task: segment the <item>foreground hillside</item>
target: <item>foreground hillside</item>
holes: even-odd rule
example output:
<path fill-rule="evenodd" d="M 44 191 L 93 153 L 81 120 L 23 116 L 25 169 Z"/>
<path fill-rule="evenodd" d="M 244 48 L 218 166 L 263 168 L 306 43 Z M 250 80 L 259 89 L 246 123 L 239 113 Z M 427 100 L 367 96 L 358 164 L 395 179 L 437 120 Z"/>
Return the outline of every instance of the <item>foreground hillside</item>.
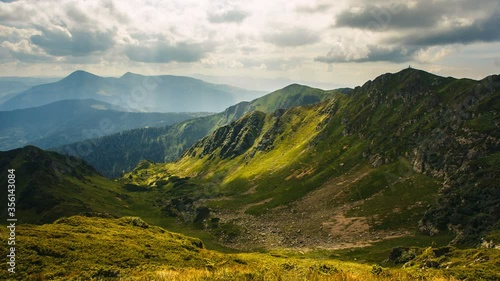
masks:
<path fill-rule="evenodd" d="M 156 162 L 163 162 L 174 161 L 196 142 L 211 133 L 217 128 L 228 124 L 238 119 L 248 112 L 258 110 L 270 113 L 279 109 L 286 109 L 296 106 L 315 104 L 341 93 L 337 91 L 326 91 L 301 85 L 294 84 L 249 102 L 242 102 L 228 108 L 223 112 L 212 115 L 189 120 L 170 126 L 155 128 L 138 129 L 100 138 L 87 140 L 55 148 L 55 151 L 65 154 L 69 154 L 83 159 L 96 168 L 99 172 L 108 177 L 115 178 L 126 172 L 130 171 L 141 160 L 146 159 Z M 78 153 L 79 146 L 89 148 L 85 153 Z"/>
<path fill-rule="evenodd" d="M 426 267 L 410 267 L 406 270 L 385 268 L 375 265 L 365 265 L 339 261 L 328 258 L 312 258 L 305 254 L 278 252 L 265 253 L 225 254 L 205 249 L 201 240 L 173 233 L 147 223 L 137 217 L 108 218 L 103 214 L 96 214 L 91 217 L 75 216 L 58 220 L 52 224 L 37 226 L 27 224 L 17 228 L 17 249 L 16 256 L 19 261 L 14 274 L 1 270 L 0 277 L 4 280 L 115 280 L 212 280 L 379 280 L 457 280 L 452 277 L 443 277 L 468 272 L 485 272 L 486 262 L 478 262 L 467 270 L 460 269 L 463 263 L 449 255 L 443 258 L 456 263 L 449 270 L 441 271 Z M 482 257 L 491 256 L 495 253 L 483 251 L 474 253 Z M 3 242 L 0 247 L 3 253 L 8 250 Z M 434 254 L 427 254 L 426 259 L 430 259 Z M 425 249 L 432 253 L 433 248 Z"/>
<path fill-rule="evenodd" d="M 468 243 L 477 245 L 482 237 L 499 228 L 500 173 L 499 156 L 499 108 L 500 76 L 491 76 L 479 81 L 445 78 L 414 69 L 407 69 L 397 73 L 383 75 L 357 88 L 348 95 L 339 95 L 325 103 L 270 113 L 255 111 L 220 129 L 195 144 L 176 163 L 140 166 L 124 177 L 126 181 L 161 192 L 165 208 L 171 216 L 195 218 L 193 210 L 205 210 L 203 220 L 208 228 L 213 220 L 231 224 L 233 228 L 223 241 L 234 247 L 247 248 L 253 240 L 267 247 L 285 246 L 312 247 L 319 245 L 328 248 L 349 247 L 399 237 L 454 235 L 454 243 Z M 162 186 L 180 178 L 183 184 Z M 178 201 L 191 207 L 179 208 Z"/>
<path fill-rule="evenodd" d="M 121 215 L 127 214 L 129 202 L 126 197 L 122 186 L 106 179 L 101 176 L 90 166 L 81 160 L 73 157 L 65 156 L 51 152 L 47 152 L 32 146 L 0 153 L 0 178 L 3 182 L 7 182 L 9 169 L 15 169 L 16 215 L 22 219 L 22 223 L 48 223 L 60 218 L 85 212 L 106 212 Z M 0 204 L 7 205 L 7 189 L 3 189 L 1 193 Z M 2 208 L 0 214 L 3 221 L 7 218 L 7 208 Z"/>

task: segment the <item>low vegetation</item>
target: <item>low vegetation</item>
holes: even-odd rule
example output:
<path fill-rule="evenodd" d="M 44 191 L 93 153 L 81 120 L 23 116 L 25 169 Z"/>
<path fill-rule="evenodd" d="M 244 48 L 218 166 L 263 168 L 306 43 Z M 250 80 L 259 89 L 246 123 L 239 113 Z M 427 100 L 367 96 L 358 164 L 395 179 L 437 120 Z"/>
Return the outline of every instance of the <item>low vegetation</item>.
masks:
<path fill-rule="evenodd" d="M 311 254 L 294 251 L 274 251 L 267 253 L 243 253 L 225 254 L 205 249 L 201 240 L 170 232 L 148 224 L 138 217 L 107 218 L 106 214 L 94 214 L 90 216 L 76 216 L 60 219 L 53 223 L 38 226 L 24 225 L 18 228 L 17 263 L 15 275 L 2 270 L 0 277 L 4 280 L 177 280 L 346 280 L 456 280 L 454 276 L 479 276 L 486 279 L 498 277 L 498 273 L 486 268 L 498 261 L 498 253 L 491 250 L 445 251 L 441 248 L 418 250 L 422 253 L 411 261 L 416 265 L 405 269 L 344 261 L 327 257 L 312 257 Z M 439 259 L 439 264 L 449 268 L 443 271 L 426 265 L 435 259 Z M 2 243 L 1 248 L 3 253 L 6 249 Z M 474 275 L 482 269 L 482 275 Z M 471 262 L 463 262 L 467 258 Z"/>

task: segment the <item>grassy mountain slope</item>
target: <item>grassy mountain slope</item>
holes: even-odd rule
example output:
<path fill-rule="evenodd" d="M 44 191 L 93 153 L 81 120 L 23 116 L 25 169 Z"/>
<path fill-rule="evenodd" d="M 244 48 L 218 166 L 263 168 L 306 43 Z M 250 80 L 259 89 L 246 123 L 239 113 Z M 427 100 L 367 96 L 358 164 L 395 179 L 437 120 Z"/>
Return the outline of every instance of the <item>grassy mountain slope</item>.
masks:
<path fill-rule="evenodd" d="M 375 241 L 396 236 L 410 237 L 419 231 L 431 235 L 446 235 L 450 231 L 454 233 L 457 242 L 475 243 L 490 231 L 498 228 L 499 172 L 496 162 L 499 147 L 498 134 L 498 104 L 500 76 L 491 76 L 479 81 L 445 78 L 414 69 L 407 69 L 394 74 L 386 74 L 366 83 L 348 95 L 340 95 L 328 102 L 269 114 L 254 112 L 231 124 L 220 128 L 187 151 L 179 161 L 135 170 L 125 177 L 136 184 L 154 186 L 169 180 L 172 176 L 189 177 L 188 183 L 198 184 L 198 188 L 187 188 L 182 192 L 173 188 L 170 197 L 176 194 L 192 199 L 197 208 L 208 207 L 212 217 L 236 225 L 235 234 L 242 237 L 227 242 L 244 247 L 250 239 L 259 239 L 266 246 L 280 245 L 305 246 L 323 244 L 325 248 L 351 245 L 363 237 L 365 241 Z"/>
<path fill-rule="evenodd" d="M 160 76 L 145 76 L 128 73 L 119 78 L 105 78 L 83 71 L 76 71 L 65 78 L 57 82 L 35 86 L 22 92 L 0 105 L 0 110 L 6 110 L 19 109 L 39 106 L 67 99 L 95 99 L 135 110 L 154 112 L 218 112 L 231 105 L 244 100 L 251 100 L 263 94 L 259 92 L 250 91 L 229 86 L 212 84 L 196 79 L 187 77 L 166 75 Z"/>
<path fill-rule="evenodd" d="M 73 216 L 68 218 L 62 218 L 53 223 L 39 226 L 29 225 L 24 225 L 18 228 L 16 257 L 19 261 L 15 275 L 17 280 L 26 280 L 37 277 L 46 280 L 69 280 L 114 277 L 126 275 L 130 270 L 151 270 L 158 267 L 168 265 L 173 268 L 186 267 L 203 268 L 206 264 L 206 259 L 214 255 L 205 250 L 201 240 L 169 232 L 159 227 L 150 225 L 136 217 L 123 217 L 119 219 L 96 217 Z M 10 274 L 3 270 L 1 274 L 6 277 Z M 8 250 L 2 246 L 2 251 Z"/>
<path fill-rule="evenodd" d="M 201 113 L 154 113 L 126 112 L 120 107 L 99 101 L 93 100 L 65 100 L 42 106 L 33 108 L 9 111 L 0 111 L 0 135 L 4 136 L 0 140 L 0 150 L 7 150 L 24 146 L 29 144 L 44 148 L 58 146 L 90 138 L 99 137 L 126 130 L 150 126 L 162 126 L 169 125 L 202 115 Z"/>
<path fill-rule="evenodd" d="M 89 140 L 54 149 L 59 152 L 76 156 L 83 158 L 103 174 L 110 177 L 117 177 L 124 171 L 130 171 L 141 159 L 147 159 L 156 162 L 174 161 L 186 150 L 197 141 L 211 133 L 217 128 L 236 120 L 246 113 L 257 109 L 270 113 L 276 110 L 289 108 L 295 106 L 313 104 L 340 94 L 335 91 L 326 91 L 299 85 L 292 85 L 249 102 L 243 102 L 230 107 L 220 113 L 211 116 L 207 116 L 185 121 L 165 128 L 140 129 L 96 139 Z M 77 149 L 80 145 L 90 148 L 84 153 L 78 153 Z"/>
<path fill-rule="evenodd" d="M 291 84 L 291 85 L 255 100 L 251 102 L 246 112 L 254 111 L 256 110 L 270 113 L 278 109 L 287 109 L 296 106 L 314 104 L 324 100 L 325 91 L 319 89 L 297 84 Z"/>
<path fill-rule="evenodd" d="M 245 280 L 280 280 L 284 278 L 291 280 L 409 280 L 457 280 L 440 276 L 495 278 L 496 274 L 493 269 L 499 253 L 493 249 L 443 252 L 440 248 L 402 250 L 403 256 L 393 255 L 395 262 L 399 262 L 415 251 L 416 255 L 407 269 L 389 268 L 371 264 L 362 264 L 337 260 L 359 252 L 353 251 L 340 255 L 335 252 L 319 250 L 306 253 L 279 249 L 266 253 L 225 254 L 205 249 L 201 240 L 173 233 L 152 225 L 136 217 L 123 217 L 116 219 L 111 216 L 146 216 L 149 221 L 160 222 L 163 212 L 158 212 L 162 198 L 161 188 L 145 190 L 139 186 L 124 186 L 96 175 L 92 168 L 78 160 L 31 147 L 1 153 L 0 161 L 3 172 L 8 168 L 16 168 L 17 203 L 16 248 L 16 274 L 10 274 L 5 270 L 0 273 L 1 280 L 70 280 L 119 278 L 125 280 Z M 198 188 L 172 176 L 163 191 L 175 189 L 183 195 L 186 188 Z M 387 258 L 389 253 L 377 251 L 375 260 L 379 262 Z M 434 264 L 448 264 L 448 270 L 434 269 Z M 168 221 L 168 229 L 179 229 L 175 221 Z M 0 250 L 5 253 L 9 252 L 7 243 L 1 243 Z M 30 222 L 47 223 L 39 226 L 25 224 Z M 228 229 L 226 225 L 219 223 L 222 233 Z M 143 168 L 152 167 L 151 163 L 143 162 Z M 473 264 L 469 264 L 471 255 L 475 259 Z M 200 231 L 190 232 L 203 237 Z M 2 173 L 1 180 L 5 182 L 7 178 Z M 67 217 L 84 211 L 82 215 Z M 1 233 L 7 235 L 5 226 Z"/>
<path fill-rule="evenodd" d="M 176 162 L 164 164 L 141 161 L 134 170 L 115 181 L 106 180 L 80 160 L 30 147 L 0 153 L 0 181 L 7 182 L 7 168 L 16 168 L 18 218 L 28 222 L 55 222 L 40 226 L 18 225 L 19 275 L 1 277 L 23 280 L 29 278 L 67 280 L 82 278 L 120 278 L 126 280 L 453 280 L 498 280 L 499 253 L 491 245 L 500 243 L 498 225 L 498 116 L 499 76 L 491 76 L 479 81 L 439 77 L 419 70 L 408 69 L 394 74 L 385 74 L 347 94 L 335 94 L 321 103 L 270 112 L 252 111 L 235 121 L 222 126 L 196 143 Z M 223 254 L 203 249 L 198 240 L 171 233 L 149 224 L 154 224 L 202 237 L 216 236 L 222 244 L 241 249 L 258 249 L 263 253 Z M 477 246 L 483 237 L 481 245 L 490 249 L 457 249 L 446 245 L 452 240 Z M 114 219 L 109 217 L 122 215 L 143 217 Z M 57 219 L 82 212 L 91 217 L 81 216 Z M 0 249 L 7 253 L 7 245 L 1 244 Z"/>
<path fill-rule="evenodd" d="M 18 226 L 17 231 L 16 255 L 18 262 L 14 275 L 4 270 L 0 273 L 2 280 L 192 280 L 294 280 L 417 280 L 446 280 L 453 281 L 458 279 L 442 277 L 455 274 L 453 265 L 446 273 L 430 268 L 393 269 L 322 258 L 312 258 L 302 254 L 290 254 L 277 252 L 269 254 L 252 253 L 238 254 L 223 254 L 205 249 L 201 240 L 173 233 L 156 226 L 149 225 L 137 217 L 124 217 L 117 219 L 98 217 L 73 216 L 61 219 L 53 223 L 39 226 L 29 225 Z M 482 261 L 474 265 L 474 269 L 457 269 L 463 273 L 469 273 L 488 265 Z M 9 252 L 3 242 L 0 248 L 3 252 Z M 495 254 L 482 251 L 482 256 Z M 416 263 L 426 263 L 424 258 Z"/>
<path fill-rule="evenodd" d="M 168 226 L 170 230 L 185 232 L 204 239 L 205 244 L 213 249 L 225 249 L 216 243 L 213 235 L 195 230 L 190 229 L 175 223 L 176 219 L 166 216 L 161 207 L 157 202 L 163 194 L 156 192 L 146 192 L 148 189 L 107 179 L 99 174 L 90 166 L 80 159 L 42 150 L 32 146 L 22 148 L 0 153 L 0 181 L 7 183 L 8 179 L 8 169 L 15 169 L 16 216 L 20 225 L 28 223 L 35 224 L 50 223 L 60 218 L 82 214 L 88 215 L 97 214 L 106 214 L 112 217 L 131 216 L 139 216 L 148 223 L 164 227 Z M 7 187 L 0 192 L 0 204 L 7 206 L 8 194 Z M 3 208 L 0 212 L 0 219 L 5 222 L 7 218 L 7 208 Z"/>
<path fill-rule="evenodd" d="M 0 166 L 1 170 L 0 179 L 7 183 L 8 169 L 15 169 L 16 181 L 16 215 L 22 223 L 44 223 L 51 222 L 61 217 L 88 212 L 106 212 L 117 216 L 133 213 L 132 209 L 140 209 L 144 207 L 145 211 L 153 209 L 142 206 L 137 207 L 130 199 L 122 185 L 108 180 L 99 175 L 94 169 L 79 159 L 72 157 L 44 151 L 32 146 L 0 153 Z M 3 189 L 0 204 L 7 205 L 7 189 Z M 0 211 L 1 219 L 7 218 L 7 210 L 6 208 Z"/>

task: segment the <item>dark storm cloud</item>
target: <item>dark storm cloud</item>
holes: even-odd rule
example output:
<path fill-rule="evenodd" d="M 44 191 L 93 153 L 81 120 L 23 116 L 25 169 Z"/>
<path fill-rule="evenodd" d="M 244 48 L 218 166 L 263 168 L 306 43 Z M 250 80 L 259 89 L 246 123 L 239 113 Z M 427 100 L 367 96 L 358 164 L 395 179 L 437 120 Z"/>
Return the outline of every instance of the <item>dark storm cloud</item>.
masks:
<path fill-rule="evenodd" d="M 449 4 L 442 3 L 430 3 L 421 1 L 411 8 L 400 2 L 382 5 L 377 5 L 369 4 L 362 6 L 360 12 L 354 12 L 347 10 L 340 13 L 336 18 L 336 27 L 350 27 L 362 29 L 368 29 L 374 31 L 383 31 L 387 29 L 403 29 L 421 27 L 430 27 L 436 25 L 446 12 L 450 10 Z"/>
<path fill-rule="evenodd" d="M 303 28 L 298 28 L 288 29 L 284 28 L 282 29 L 278 29 L 278 31 L 270 33 L 263 35 L 263 40 L 269 43 L 282 47 L 293 47 L 306 45 L 315 43 L 320 41 L 320 36 L 316 33 L 310 30 Z"/>
<path fill-rule="evenodd" d="M 423 32 L 413 32 L 396 37 L 387 39 L 386 43 L 399 43 L 416 46 L 428 46 L 452 44 L 467 44 L 477 42 L 493 42 L 500 41 L 500 19 L 499 15 L 493 15 L 486 19 L 478 20 L 467 26 L 460 26 L 442 29 L 430 30 Z"/>
<path fill-rule="evenodd" d="M 394 62 L 398 63 L 412 60 L 412 56 L 416 50 L 414 49 L 409 50 L 409 49 L 402 47 L 385 47 L 373 45 L 368 46 L 369 51 L 367 56 L 359 58 L 349 58 L 340 52 L 332 48 L 326 56 L 319 56 L 315 58 L 315 61 L 327 63 L 357 62 L 379 62 L 383 61 L 388 62 Z"/>
<path fill-rule="evenodd" d="M 53 62 L 54 58 L 50 56 L 41 54 L 36 54 L 23 52 L 15 51 L 10 51 L 12 57 L 22 62 L 28 63 L 49 62 Z"/>
<path fill-rule="evenodd" d="M 63 28 L 57 29 L 46 29 L 42 27 L 37 28 L 41 31 L 41 35 L 37 35 L 31 36 L 31 42 L 41 48 L 49 54 L 56 56 L 84 56 L 95 52 L 107 50 L 109 48 L 114 45 L 113 36 L 113 32 L 109 31 L 95 31 L 73 30 L 64 30 Z"/>
<path fill-rule="evenodd" d="M 126 54 L 131 60 L 149 63 L 184 62 L 194 62 L 198 61 L 206 55 L 212 48 L 210 44 L 203 45 L 201 44 L 179 43 L 175 44 L 171 44 L 164 42 L 159 42 L 149 46 L 140 46 L 136 45 L 127 47 L 125 51 Z"/>
<path fill-rule="evenodd" d="M 368 45 L 368 52 L 364 57 L 346 55 L 341 49 L 332 48 L 327 55 L 315 57 L 316 61 L 328 63 L 341 62 L 375 62 L 380 61 L 397 62 L 412 61 L 420 51 L 424 51 L 431 47 L 458 44 L 466 45 L 478 42 L 500 42 L 500 6 L 497 1 L 489 0 L 467 1 L 463 0 L 445 1 L 441 0 L 429 1 L 420 0 L 411 4 L 404 2 L 391 2 L 387 1 L 376 5 L 370 0 L 361 0 L 358 5 L 350 7 L 337 15 L 334 27 L 347 27 L 374 32 L 379 35 L 377 44 Z"/>
<path fill-rule="evenodd" d="M 212 13 L 208 15 L 208 20 L 212 23 L 241 23 L 244 19 L 248 17 L 250 15 L 246 12 L 241 10 L 233 9 L 234 10 L 230 10 L 219 13 Z"/>
<path fill-rule="evenodd" d="M 357 11 L 349 9 L 342 12 L 336 18 L 336 27 L 350 27 L 378 32 L 393 31 L 398 31 L 399 35 L 392 33 L 385 43 L 398 43 L 410 45 L 428 46 L 459 43 L 464 44 L 476 42 L 491 42 L 500 40 L 500 8 L 498 2 L 490 0 L 468 1 L 461 0 L 449 1 L 435 1 L 431 2 L 421 0 L 410 6 L 403 2 L 375 6 L 367 1 L 366 5 L 356 7 L 362 9 Z"/>

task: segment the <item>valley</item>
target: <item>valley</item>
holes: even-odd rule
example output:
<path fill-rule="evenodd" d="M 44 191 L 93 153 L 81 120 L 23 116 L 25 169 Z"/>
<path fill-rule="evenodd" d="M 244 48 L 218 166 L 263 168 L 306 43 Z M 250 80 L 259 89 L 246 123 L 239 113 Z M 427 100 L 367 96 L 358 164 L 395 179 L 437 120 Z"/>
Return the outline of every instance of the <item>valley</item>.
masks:
<path fill-rule="evenodd" d="M 30 146 L 0 153 L 0 180 L 6 181 L 7 169 L 16 169 L 18 216 L 24 219 L 19 231 L 23 275 L 19 275 L 20 281 L 34 275 L 49 280 L 122 278 L 126 280 L 280 280 L 286 278 L 298 280 L 464 280 L 500 278 L 497 270 L 500 257 L 496 246 L 499 242 L 499 118 L 500 76 L 493 75 L 480 80 L 447 78 L 411 68 L 379 76 L 357 88 L 325 91 L 300 85 L 292 85 L 262 97 L 230 107 L 221 113 L 189 119 L 166 127 L 139 129 L 95 139 L 92 153 L 79 158 Z M 482 247 L 484 241 L 492 241 L 493 247 Z M 1 196 L 0 204 L 6 205 L 7 196 Z M 0 214 L 4 222 L 7 214 L 4 209 Z"/>
<path fill-rule="evenodd" d="M 33 145 L 45 149 L 112 134 L 139 128 L 169 126 L 182 121 L 202 116 L 209 115 L 209 113 L 157 113 L 131 112 L 118 106 L 95 100 L 65 100 L 38 107 L 8 111 L 0 111 L 0 134 L 4 137 L 0 138 L 0 150 L 8 150 L 29 145 Z"/>

